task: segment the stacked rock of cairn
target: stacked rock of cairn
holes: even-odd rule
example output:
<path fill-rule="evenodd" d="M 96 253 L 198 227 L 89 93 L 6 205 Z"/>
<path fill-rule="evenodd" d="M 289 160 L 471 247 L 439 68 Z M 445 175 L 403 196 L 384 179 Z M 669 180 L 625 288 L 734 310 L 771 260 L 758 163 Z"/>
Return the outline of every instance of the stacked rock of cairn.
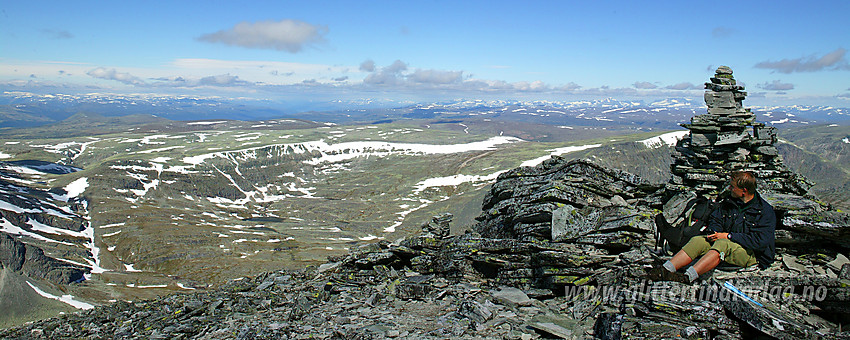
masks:
<path fill-rule="evenodd" d="M 444 238 L 448 236 L 450 232 L 450 224 L 454 216 L 450 213 L 443 213 L 433 217 L 431 221 L 423 225 L 422 228 L 423 233 L 427 235 L 433 235 L 433 237 L 440 239 Z"/>
<path fill-rule="evenodd" d="M 693 116 L 690 123 L 680 125 L 690 130 L 690 134 L 677 143 L 671 166 L 672 176 L 670 182 L 674 187 L 685 188 L 710 197 L 714 197 L 725 189 L 724 185 L 732 171 L 752 171 L 759 180 L 758 185 L 760 191 L 770 191 L 783 194 L 805 195 L 812 184 L 800 175 L 792 172 L 785 167 L 774 145 L 777 140 L 775 128 L 756 121 L 755 116 L 749 108 L 743 108 L 742 103 L 747 94 L 742 86 L 737 84 L 732 71 L 728 66 L 720 66 L 713 77 L 705 85 L 704 99 L 708 109 L 706 114 Z"/>

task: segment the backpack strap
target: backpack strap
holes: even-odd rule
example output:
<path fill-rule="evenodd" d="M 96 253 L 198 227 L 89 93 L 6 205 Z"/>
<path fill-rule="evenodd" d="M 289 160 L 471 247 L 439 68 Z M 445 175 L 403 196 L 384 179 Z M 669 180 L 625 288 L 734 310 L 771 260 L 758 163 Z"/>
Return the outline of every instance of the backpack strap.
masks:
<path fill-rule="evenodd" d="M 656 241 L 655 244 L 655 251 L 658 252 L 660 248 L 663 252 L 666 242 L 663 232 L 670 229 L 672 226 L 668 223 L 663 214 L 660 213 L 655 216 L 656 233 L 655 234 Z"/>

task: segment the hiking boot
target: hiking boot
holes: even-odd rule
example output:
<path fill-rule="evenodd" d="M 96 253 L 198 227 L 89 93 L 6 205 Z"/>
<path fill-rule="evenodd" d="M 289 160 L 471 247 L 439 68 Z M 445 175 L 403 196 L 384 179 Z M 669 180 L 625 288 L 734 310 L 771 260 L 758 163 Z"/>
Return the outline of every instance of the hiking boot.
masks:
<path fill-rule="evenodd" d="M 662 248 L 661 250 L 656 250 L 647 246 L 643 245 L 643 251 L 648 254 L 650 255 L 651 261 L 654 267 L 655 266 L 659 266 L 663 264 L 667 260 L 661 256 L 666 256 L 666 255 Z"/>
<path fill-rule="evenodd" d="M 647 276 L 649 280 L 654 281 L 669 281 L 682 283 L 687 284 L 691 283 L 686 274 L 678 272 L 671 272 L 665 268 L 658 266 L 654 266 L 647 270 Z"/>
<path fill-rule="evenodd" d="M 666 281 L 678 282 L 681 283 L 686 284 L 688 285 L 692 283 L 687 275 L 678 271 L 676 272 L 669 273 L 669 274 Z"/>
<path fill-rule="evenodd" d="M 669 270 L 658 265 L 653 265 L 653 266 L 647 269 L 646 272 L 647 278 L 652 281 L 664 281 L 663 278 L 664 278 L 666 273 L 669 273 Z"/>

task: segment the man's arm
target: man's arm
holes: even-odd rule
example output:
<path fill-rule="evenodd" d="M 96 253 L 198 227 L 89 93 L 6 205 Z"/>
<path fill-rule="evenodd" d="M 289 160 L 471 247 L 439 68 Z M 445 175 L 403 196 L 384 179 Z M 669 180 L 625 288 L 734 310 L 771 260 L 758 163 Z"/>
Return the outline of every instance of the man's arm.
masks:
<path fill-rule="evenodd" d="M 723 232 L 722 223 L 722 211 L 723 207 L 719 205 L 711 214 L 709 218 L 708 225 L 708 230 L 715 232 Z"/>
<path fill-rule="evenodd" d="M 748 231 L 743 233 L 732 233 L 727 237 L 732 241 L 739 244 L 746 249 L 762 249 L 766 247 L 775 240 L 775 233 L 776 219 L 775 214 L 772 208 L 765 208 L 759 218 L 754 225 L 750 227 Z"/>

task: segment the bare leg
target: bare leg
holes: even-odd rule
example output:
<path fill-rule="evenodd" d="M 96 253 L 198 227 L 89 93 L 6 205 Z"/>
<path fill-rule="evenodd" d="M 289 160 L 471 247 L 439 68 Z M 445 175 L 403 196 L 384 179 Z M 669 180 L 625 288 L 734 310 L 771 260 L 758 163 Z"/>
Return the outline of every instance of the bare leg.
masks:
<path fill-rule="evenodd" d="M 678 270 L 684 267 L 689 264 L 694 260 L 688 256 L 685 252 L 680 250 L 680 251 L 675 254 L 671 259 L 670 262 L 675 266 L 676 270 Z"/>
<path fill-rule="evenodd" d="M 709 271 L 710 270 L 715 268 L 720 262 L 720 253 L 715 250 L 710 250 L 702 257 L 693 266 L 694 270 L 700 275 Z"/>

